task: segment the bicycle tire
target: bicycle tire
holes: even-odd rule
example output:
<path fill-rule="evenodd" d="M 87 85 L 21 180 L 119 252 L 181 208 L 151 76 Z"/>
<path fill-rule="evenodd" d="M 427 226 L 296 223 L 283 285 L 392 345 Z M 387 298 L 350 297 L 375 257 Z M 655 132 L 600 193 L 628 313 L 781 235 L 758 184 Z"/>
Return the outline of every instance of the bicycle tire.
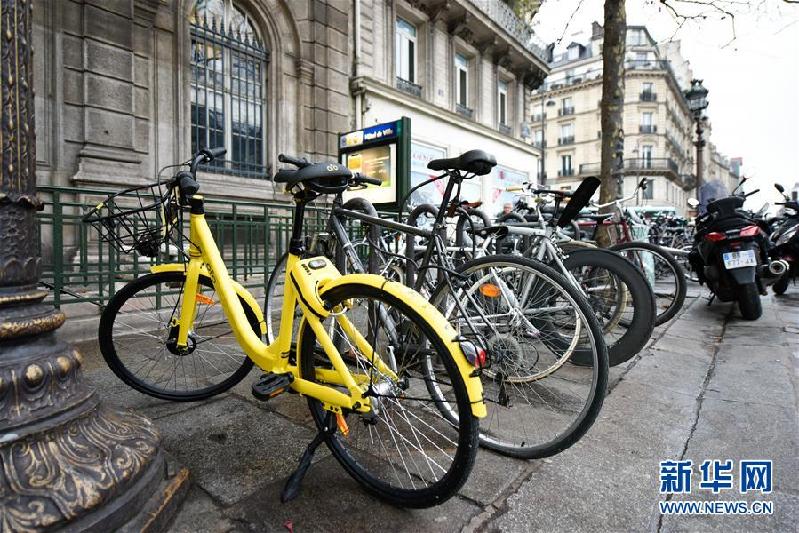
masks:
<path fill-rule="evenodd" d="M 618 255 L 607 250 L 586 248 L 572 250 L 563 262 L 566 269 L 571 271 L 581 268 L 598 268 L 606 270 L 625 286 L 631 300 L 633 312 L 632 318 L 625 325 L 626 331 L 612 343 L 605 339 L 608 349 L 610 367 L 627 361 L 643 349 L 651 337 L 656 313 L 654 296 L 650 287 L 643 275 L 636 267 Z M 572 360 L 579 364 L 586 362 L 586 353 L 577 352 Z"/>
<path fill-rule="evenodd" d="M 669 321 L 677 314 L 684 304 L 687 292 L 687 284 L 684 271 L 672 254 L 661 248 L 660 246 L 645 242 L 628 242 L 614 245 L 607 249 L 620 253 L 629 261 L 624 252 L 628 252 L 632 250 L 644 250 L 655 255 L 660 257 L 672 270 L 675 282 L 675 293 L 670 304 L 661 311 L 659 305 L 655 321 L 655 325 L 661 325 Z"/>
<path fill-rule="evenodd" d="M 453 401 L 457 403 L 459 416 L 455 424 L 441 417 L 440 422 L 448 433 L 457 432 L 456 450 L 451 463 L 442 476 L 425 488 L 416 488 L 404 457 L 402 461 L 412 485 L 410 489 L 393 485 L 381 477 L 377 470 L 367 470 L 379 457 L 369 456 L 366 460 L 359 458 L 361 450 L 347 443 L 357 440 L 358 436 L 343 436 L 340 432 L 328 433 L 325 440 L 332 453 L 347 472 L 370 493 L 392 504 L 404 507 L 421 508 L 440 504 L 455 494 L 462 487 L 473 467 L 478 445 L 478 419 L 472 415 L 464 379 L 443 340 L 413 307 L 383 289 L 357 283 L 347 283 L 334 288 L 324 293 L 323 297 L 333 309 L 348 300 L 347 313 L 354 313 L 354 302 L 361 298 L 370 298 L 396 309 L 404 320 L 403 325 L 412 324 L 429 340 L 432 350 L 440 356 L 440 360 L 446 369 L 454 397 Z M 300 334 L 300 372 L 304 379 L 317 381 L 315 369 L 317 352 L 315 334 L 304 322 Z M 395 420 L 385 413 L 391 406 L 391 401 L 380 400 L 377 416 L 386 416 L 375 423 L 374 435 L 379 436 L 381 422 L 385 432 L 399 428 L 404 419 Z M 315 422 L 320 431 L 325 427 L 325 412 L 319 400 L 308 398 L 308 405 Z M 393 396 L 372 394 L 371 399 L 390 398 L 399 406 L 400 399 L 410 402 L 418 400 L 407 396 L 421 396 L 425 387 L 420 391 L 409 384 L 409 395 L 402 392 Z M 349 426 L 358 429 L 367 425 L 362 418 Z M 432 408 L 424 412 L 431 427 L 434 421 L 430 413 L 436 413 Z M 430 444 L 420 442 L 417 434 L 418 450 Z M 390 460 L 386 451 L 387 463 L 398 462 L 393 455 Z M 420 486 L 426 474 L 415 478 Z M 377 345 L 378 336 L 370 340 L 371 345 Z M 396 451 L 401 455 L 402 451 L 395 440 Z M 406 413 L 404 422 L 410 424 L 411 420 Z M 401 358 L 407 356 L 398 347 Z M 347 414 L 348 418 L 355 416 L 352 412 Z M 438 463 L 434 462 L 438 468 L 445 470 Z M 403 481 L 397 476 L 397 484 Z"/>
<path fill-rule="evenodd" d="M 98 336 L 101 353 L 110 369 L 125 383 L 139 392 L 164 400 L 182 402 L 203 400 L 224 392 L 237 384 L 249 373 L 254 363 L 245 355 L 237 369 L 221 382 L 195 390 L 180 392 L 167 390 L 149 383 L 131 371 L 119 355 L 114 340 L 114 327 L 118 320 L 119 311 L 129 299 L 159 283 L 170 284 L 180 284 L 181 288 L 185 279 L 185 272 L 160 272 L 145 275 L 135 279 L 126 285 L 112 297 L 101 315 Z M 259 332 L 259 323 L 251 309 L 240 299 L 246 315 L 254 331 Z M 213 288 L 211 279 L 200 275 L 199 283 L 208 288 Z M 177 370 L 177 359 L 174 368 Z M 179 356 L 183 359 L 188 356 Z M 215 370 L 219 369 L 212 364 Z"/>
<path fill-rule="evenodd" d="M 557 454 L 573 445 L 587 432 L 598 416 L 606 393 L 608 374 L 608 356 L 599 324 L 580 291 L 553 269 L 537 261 L 510 255 L 492 255 L 468 261 L 458 268 L 459 275 L 468 276 L 479 271 L 506 267 L 528 272 L 537 279 L 558 288 L 579 314 L 581 322 L 587 329 L 587 338 L 594 348 L 594 364 L 592 369 L 570 365 L 569 355 L 556 372 L 551 373 L 534 382 L 528 382 L 531 393 L 521 393 L 520 384 L 513 384 L 519 394 L 519 402 L 506 405 L 508 417 L 514 421 L 514 427 L 504 430 L 491 427 L 503 414 L 501 403 L 502 384 L 497 385 L 499 395 L 494 395 L 492 384 L 497 383 L 498 370 L 491 377 L 490 370 L 483 372 L 484 393 L 487 399 L 488 415 L 481 424 L 480 442 L 482 446 L 508 456 L 526 459 L 541 458 Z M 542 404 L 546 404 L 547 391 L 555 398 L 564 393 L 558 391 L 557 386 L 567 383 L 557 372 L 591 373 L 590 387 L 577 417 L 557 435 L 542 442 L 532 442 L 532 437 L 525 432 L 528 427 L 540 428 L 534 423 L 518 422 L 526 417 L 536 417 L 536 406 L 529 401 L 536 394 Z M 449 292 L 449 285 L 443 284 L 436 289 L 431 301 L 441 309 Z M 529 409 L 522 408 L 527 412 L 513 411 L 525 398 L 528 402 Z M 428 383 L 431 394 L 438 397 L 434 387 L 438 380 L 432 379 Z M 434 373 L 434 367 L 427 361 L 428 372 Z M 445 316 L 451 315 L 451 310 L 444 309 Z M 542 428 L 547 425 L 539 416 Z M 469 335 L 461 328 L 460 335 Z M 446 405 L 441 403 L 438 409 L 444 409 Z M 547 381 L 552 388 L 545 389 Z M 536 326 L 546 326 L 541 321 Z M 520 352 L 531 345 L 526 345 Z M 568 386 L 575 386 L 572 381 Z"/>

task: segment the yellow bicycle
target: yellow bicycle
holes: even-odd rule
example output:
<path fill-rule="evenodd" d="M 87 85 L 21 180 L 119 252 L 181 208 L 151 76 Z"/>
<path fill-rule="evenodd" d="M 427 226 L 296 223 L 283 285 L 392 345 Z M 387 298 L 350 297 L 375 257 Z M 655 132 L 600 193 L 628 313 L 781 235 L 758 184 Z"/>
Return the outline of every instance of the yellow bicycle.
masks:
<path fill-rule="evenodd" d="M 287 391 L 305 396 L 319 432 L 286 485 L 284 500 L 295 496 L 317 446 L 324 441 L 347 472 L 372 493 L 396 505 L 421 508 L 437 504 L 452 496 L 463 484 L 471 470 L 477 449 L 478 421 L 486 412 L 478 370 L 483 352 L 460 337 L 436 309 L 417 292 L 377 275 L 359 274 L 341 275 L 326 257 L 303 258 L 303 219 L 306 205 L 318 196 L 375 181 L 334 163 L 312 163 L 281 155 L 280 160 L 298 168 L 280 170 L 275 177 L 293 195 L 295 207 L 279 332 L 270 344 L 265 343 L 267 323 L 255 298 L 230 277 L 206 219 L 196 176 L 197 165 L 209 163 L 224 154 L 224 149 L 200 150 L 170 181 L 126 190 L 111 196 L 85 214 L 84 220 L 99 229 L 101 237 L 121 251 L 154 257 L 168 249 L 184 254 L 183 262 L 151 266 L 151 273 L 133 280 L 113 296 L 102 314 L 99 330 L 100 349 L 111 370 L 129 386 L 154 397 L 176 401 L 197 401 L 225 391 L 245 377 L 255 363 L 264 373 L 251 390 L 256 399 L 267 400 Z M 443 401 L 458 410 L 455 422 L 436 407 Z M 188 238 L 180 230 L 184 207 L 191 213 Z M 301 310 L 299 333 L 294 339 L 294 325 L 296 306 Z M 425 363 L 432 355 L 437 364 L 434 375 Z"/>

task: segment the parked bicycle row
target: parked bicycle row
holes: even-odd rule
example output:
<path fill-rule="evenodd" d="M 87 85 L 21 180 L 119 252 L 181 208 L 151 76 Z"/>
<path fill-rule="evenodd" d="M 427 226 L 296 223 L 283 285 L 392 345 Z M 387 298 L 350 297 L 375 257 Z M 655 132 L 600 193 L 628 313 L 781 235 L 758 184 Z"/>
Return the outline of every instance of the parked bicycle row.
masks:
<path fill-rule="evenodd" d="M 439 504 L 457 492 L 471 472 L 478 444 L 509 456 L 531 459 L 557 454 L 577 442 L 595 422 L 606 393 L 609 367 L 631 359 L 645 347 L 655 326 L 674 318 L 685 300 L 686 276 L 680 263 L 662 245 L 638 240 L 623 199 L 594 207 L 611 213 L 587 214 L 600 180 L 587 177 L 574 192 L 543 189 L 527 184 L 510 190 L 518 195 L 512 216 L 495 222 L 461 199 L 461 187 L 467 180 L 490 173 L 496 162 L 492 155 L 476 149 L 455 158 L 430 161 L 428 168 L 438 174 L 408 192 L 438 180 L 445 184 L 441 205 L 400 206 L 397 219 L 381 218 L 371 204 L 359 198 L 343 202 L 343 192 L 381 183 L 336 163 L 315 163 L 281 154 L 280 161 L 288 165 L 274 176 L 296 202 L 290 244 L 268 279 L 263 305 L 231 278 L 205 221 L 196 167 L 222 155 L 225 149 L 200 150 L 174 177 L 112 195 L 84 216 L 119 251 L 156 259 L 166 247 L 181 254 L 181 261 L 158 265 L 117 292 L 103 312 L 98 333 L 102 354 L 117 377 L 140 392 L 171 401 L 198 401 L 220 394 L 244 379 L 255 364 L 263 373 L 252 386 L 253 397 L 266 402 L 285 392 L 305 395 L 318 431 L 284 489 L 283 501 L 295 497 L 317 447 L 324 442 L 345 470 L 373 494 L 399 506 L 422 507 Z M 326 232 L 304 235 L 304 208 L 321 195 L 332 200 Z M 615 235 L 610 246 L 601 249 L 594 240 L 603 229 Z M 188 235 L 180 230 L 188 215 Z"/>

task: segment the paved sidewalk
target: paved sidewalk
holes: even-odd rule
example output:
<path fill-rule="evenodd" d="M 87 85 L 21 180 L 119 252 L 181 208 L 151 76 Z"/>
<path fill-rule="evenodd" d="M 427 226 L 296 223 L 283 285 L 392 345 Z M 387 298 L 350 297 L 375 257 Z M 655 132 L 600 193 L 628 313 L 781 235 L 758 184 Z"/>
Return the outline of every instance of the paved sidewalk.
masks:
<path fill-rule="evenodd" d="M 366 495 L 327 453 L 318 453 L 298 499 L 284 506 L 278 499 L 282 486 L 313 433 L 304 400 L 287 394 L 265 405 L 252 399 L 249 390 L 255 372 L 229 393 L 200 404 L 172 404 L 155 400 L 128 389 L 106 368 L 93 343 L 82 345 L 87 373 L 106 401 L 137 410 L 153 418 L 162 432 L 164 448 L 177 462 L 190 468 L 194 484 L 171 529 L 176 532 L 285 531 L 289 520 L 296 531 L 699 531 L 796 531 L 799 511 L 799 295 L 791 289 L 785 298 L 764 298 L 764 316 L 757 322 L 743 322 L 730 304 L 705 305 L 706 299 L 691 295 L 680 317 L 656 331 L 651 347 L 625 365 L 611 369 L 611 389 L 598 420 L 583 440 L 558 456 L 540 461 L 518 461 L 481 450 L 471 478 L 459 495 L 438 508 L 419 510 L 393 509 Z M 659 460 L 690 459 L 694 462 L 694 485 L 699 481 L 698 464 L 707 459 L 762 459 L 774 460 L 774 492 L 757 498 L 728 490 L 714 497 L 709 491 L 695 491 L 689 499 L 773 500 L 774 515 L 735 517 L 679 517 L 659 515 Z"/>

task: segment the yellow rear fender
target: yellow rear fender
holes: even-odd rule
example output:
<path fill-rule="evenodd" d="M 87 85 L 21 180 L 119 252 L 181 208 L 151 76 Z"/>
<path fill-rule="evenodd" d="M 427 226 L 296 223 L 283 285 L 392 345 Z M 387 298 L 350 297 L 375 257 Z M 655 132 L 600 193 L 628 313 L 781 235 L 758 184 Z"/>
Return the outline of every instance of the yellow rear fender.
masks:
<path fill-rule="evenodd" d="M 474 368 L 468 361 L 456 339 L 458 334 L 441 313 L 427 300 L 419 293 L 400 283 L 387 280 L 381 276 L 370 274 L 347 274 L 325 283 L 319 291 L 322 297 L 326 292 L 343 285 L 354 284 L 365 285 L 384 290 L 394 297 L 406 303 L 420 314 L 429 324 L 450 351 L 464 379 L 474 416 L 484 418 L 487 414 L 483 396 L 483 390 L 480 378 L 472 375 Z"/>
<path fill-rule="evenodd" d="M 236 281 L 231 280 L 236 293 L 252 312 L 259 324 L 259 334 L 262 336 L 266 335 L 266 324 L 262 309 L 252 294 L 248 291 Z M 169 264 L 154 265 L 150 267 L 151 273 L 170 272 L 185 272 L 187 268 L 181 263 L 173 263 Z M 206 266 L 202 265 L 200 269 L 200 275 L 211 280 L 212 278 Z"/>

